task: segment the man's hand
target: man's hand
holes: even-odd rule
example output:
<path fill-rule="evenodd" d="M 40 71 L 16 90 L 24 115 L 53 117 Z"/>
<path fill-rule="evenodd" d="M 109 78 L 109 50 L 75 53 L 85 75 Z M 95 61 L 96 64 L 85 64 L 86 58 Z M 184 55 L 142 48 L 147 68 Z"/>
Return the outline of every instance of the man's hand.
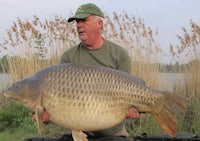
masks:
<path fill-rule="evenodd" d="M 138 111 L 136 111 L 138 110 L 134 108 L 130 108 L 127 113 L 126 116 L 126 118 L 133 119 L 131 118 L 135 119 L 140 117 L 140 115 Z"/>
<path fill-rule="evenodd" d="M 44 111 L 41 116 L 43 124 L 44 123 L 49 123 L 50 122 L 50 118 L 48 112 L 46 111 Z M 35 123 L 36 119 L 35 115 L 34 114 L 32 117 L 32 121 L 34 121 Z"/>

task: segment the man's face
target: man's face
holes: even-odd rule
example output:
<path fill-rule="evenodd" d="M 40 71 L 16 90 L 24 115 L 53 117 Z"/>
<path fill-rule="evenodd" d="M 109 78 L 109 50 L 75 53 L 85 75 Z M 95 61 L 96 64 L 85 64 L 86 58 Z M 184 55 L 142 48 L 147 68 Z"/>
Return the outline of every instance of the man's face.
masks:
<path fill-rule="evenodd" d="M 96 38 L 97 36 L 101 35 L 102 21 L 98 19 L 94 16 L 90 16 L 84 19 L 78 19 L 76 20 L 77 24 L 77 31 L 79 35 L 80 40 L 86 44 L 90 45 L 90 42 Z"/>

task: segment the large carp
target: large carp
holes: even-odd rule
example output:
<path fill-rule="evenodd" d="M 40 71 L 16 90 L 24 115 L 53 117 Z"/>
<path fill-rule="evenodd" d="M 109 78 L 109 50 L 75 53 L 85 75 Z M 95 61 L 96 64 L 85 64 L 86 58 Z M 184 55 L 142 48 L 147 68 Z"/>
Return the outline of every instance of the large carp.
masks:
<path fill-rule="evenodd" d="M 171 136 L 175 134 L 177 127 L 177 121 L 175 115 L 176 112 L 185 110 L 187 102 L 187 98 L 170 92 L 166 92 L 155 90 L 147 86 L 144 81 L 128 73 L 113 69 L 103 67 L 75 65 L 71 64 L 60 64 L 58 65 L 50 66 L 39 71 L 32 76 L 21 80 L 15 83 L 6 91 L 5 96 L 18 101 L 30 109 L 36 112 L 39 130 L 41 132 L 40 128 L 41 124 L 40 116 L 44 109 L 48 112 L 51 121 L 60 126 L 71 129 L 74 140 L 78 141 L 87 139 L 82 131 L 96 131 L 110 128 L 117 125 L 125 119 L 127 111 L 131 108 L 136 108 L 140 113 L 151 113 L 162 129 Z"/>

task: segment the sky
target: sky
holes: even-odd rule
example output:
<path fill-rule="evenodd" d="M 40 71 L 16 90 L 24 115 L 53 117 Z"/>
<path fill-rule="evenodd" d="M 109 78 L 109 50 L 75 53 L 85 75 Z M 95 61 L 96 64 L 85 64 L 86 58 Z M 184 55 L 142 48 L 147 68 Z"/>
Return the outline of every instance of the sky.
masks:
<path fill-rule="evenodd" d="M 184 27 L 189 30 L 190 29 L 189 22 L 190 19 L 196 23 L 200 23 L 200 7 L 199 9 L 200 1 L 198 0 L 0 0 L 0 41 L 5 37 L 6 31 L 11 26 L 13 21 L 16 21 L 18 16 L 21 19 L 32 19 L 33 15 L 37 15 L 40 19 L 45 18 L 50 18 L 56 15 L 59 15 L 67 19 L 71 12 L 75 12 L 79 5 L 86 3 L 93 3 L 100 7 L 103 12 L 110 13 L 116 12 L 119 13 L 126 11 L 128 14 L 137 18 L 139 17 L 143 19 L 147 27 L 151 27 L 153 30 L 158 29 L 159 36 L 158 37 L 159 42 L 164 52 L 169 53 L 169 44 L 171 43 L 174 45 L 178 44 L 178 39 L 177 41 L 176 35 L 182 35 L 181 27 Z M 167 59 L 170 61 L 170 58 Z"/>

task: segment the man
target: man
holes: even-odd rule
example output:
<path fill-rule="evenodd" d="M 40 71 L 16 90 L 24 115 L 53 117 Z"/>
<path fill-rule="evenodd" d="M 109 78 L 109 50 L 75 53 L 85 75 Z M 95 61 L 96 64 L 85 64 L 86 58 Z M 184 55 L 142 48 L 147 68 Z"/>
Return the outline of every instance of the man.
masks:
<path fill-rule="evenodd" d="M 102 37 L 103 23 L 104 14 L 103 13 L 95 4 L 90 3 L 82 5 L 77 9 L 75 15 L 68 19 L 68 22 L 71 22 L 75 20 L 77 25 L 77 31 L 81 42 L 68 50 L 62 55 L 60 63 L 70 63 L 86 65 L 98 65 L 111 68 L 116 69 L 130 73 L 131 73 L 131 59 L 126 50 L 118 45 L 112 42 L 107 40 Z M 113 128 L 97 132 L 93 132 L 94 136 L 128 136 L 128 134 L 125 128 L 125 122 L 122 122 L 122 123 Z M 138 118 L 139 114 L 136 109 L 131 108 L 127 114 L 128 119 L 129 118 Z"/>
<path fill-rule="evenodd" d="M 90 4 L 86 4 L 82 5 L 77 9 L 76 14 L 72 17 L 68 19 L 68 22 L 75 20 L 77 24 L 77 30 L 79 37 L 81 41 L 79 44 L 72 48 L 66 51 L 61 58 L 61 63 L 70 63 L 88 65 L 86 64 L 93 65 L 98 65 L 112 68 L 117 69 L 131 73 L 131 60 L 128 54 L 125 50 L 125 49 L 109 41 L 102 38 L 103 20 L 104 16 L 102 12 L 96 5 L 92 4 L 88 3 Z"/>
<path fill-rule="evenodd" d="M 92 65 L 108 67 L 131 73 L 131 59 L 129 55 L 125 49 L 114 43 L 105 39 L 102 37 L 103 23 L 104 14 L 95 4 L 89 3 L 80 6 L 77 10 L 74 16 L 68 19 L 68 22 L 76 21 L 77 27 L 77 31 L 81 42 L 73 47 L 64 52 L 61 58 L 60 63 L 70 63 L 86 65 Z M 125 121 L 115 127 L 101 131 L 92 132 L 91 134 L 97 137 L 100 136 L 129 136 L 125 128 Z M 132 107 L 127 113 L 127 118 L 137 118 L 140 116 L 137 110 Z M 49 122 L 48 112 L 44 112 L 42 116 L 43 116 L 43 122 Z"/>

